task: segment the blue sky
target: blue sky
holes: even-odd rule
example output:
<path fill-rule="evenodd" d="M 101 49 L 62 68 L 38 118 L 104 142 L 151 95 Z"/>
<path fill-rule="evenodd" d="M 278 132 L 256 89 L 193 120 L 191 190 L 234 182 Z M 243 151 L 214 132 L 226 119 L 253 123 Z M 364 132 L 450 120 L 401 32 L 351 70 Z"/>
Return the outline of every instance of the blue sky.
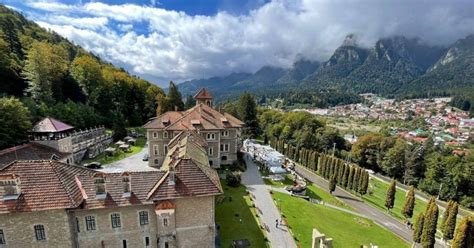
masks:
<path fill-rule="evenodd" d="M 323 61 L 329 58 L 332 53 L 341 43 L 347 34 L 356 34 L 359 45 L 369 47 L 379 38 L 396 35 L 404 35 L 408 37 L 418 37 L 431 44 L 445 45 L 474 32 L 474 3 L 470 0 L 261 0 L 136 0 L 130 1 L 108 0 L 97 1 L 77 0 L 0 0 L 3 4 L 20 11 L 43 27 L 54 31 L 110 62 L 159 85 L 166 85 L 170 79 L 179 82 L 191 79 L 224 75 L 234 72 L 253 72 L 266 65 L 290 67 L 297 58 Z"/>

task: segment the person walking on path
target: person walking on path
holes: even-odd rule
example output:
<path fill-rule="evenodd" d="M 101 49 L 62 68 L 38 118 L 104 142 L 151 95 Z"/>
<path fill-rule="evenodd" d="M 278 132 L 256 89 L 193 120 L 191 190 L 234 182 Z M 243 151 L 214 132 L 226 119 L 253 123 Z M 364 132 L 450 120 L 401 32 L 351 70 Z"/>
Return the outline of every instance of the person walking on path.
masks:
<path fill-rule="evenodd" d="M 278 219 L 276 219 L 276 228 L 278 228 Z"/>

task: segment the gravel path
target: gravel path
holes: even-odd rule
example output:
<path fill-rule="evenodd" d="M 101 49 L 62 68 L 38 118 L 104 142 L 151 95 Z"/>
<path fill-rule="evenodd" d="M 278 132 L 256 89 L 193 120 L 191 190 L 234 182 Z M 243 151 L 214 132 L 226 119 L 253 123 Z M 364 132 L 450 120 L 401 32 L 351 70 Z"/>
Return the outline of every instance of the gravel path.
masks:
<path fill-rule="evenodd" d="M 256 207 L 260 210 L 260 218 L 263 224 L 268 225 L 268 238 L 272 247 L 285 248 L 295 248 L 297 247 L 293 238 L 285 226 L 280 225 L 276 228 L 276 219 L 281 220 L 281 216 L 269 192 L 267 187 L 264 183 L 260 173 L 255 164 L 251 159 L 249 155 L 245 154 L 245 159 L 247 166 L 247 170 L 242 175 L 242 182 L 253 196 Z"/>
<path fill-rule="evenodd" d="M 141 151 L 135 154 L 115 162 L 111 163 L 112 164 L 103 165 L 103 169 L 99 169 L 98 171 L 110 173 L 120 173 L 126 171 L 132 172 L 137 171 L 153 171 L 158 170 L 158 169 L 151 167 L 148 166 L 148 161 L 143 161 L 143 158 L 146 153 L 148 153 L 148 146 L 146 145 Z"/>

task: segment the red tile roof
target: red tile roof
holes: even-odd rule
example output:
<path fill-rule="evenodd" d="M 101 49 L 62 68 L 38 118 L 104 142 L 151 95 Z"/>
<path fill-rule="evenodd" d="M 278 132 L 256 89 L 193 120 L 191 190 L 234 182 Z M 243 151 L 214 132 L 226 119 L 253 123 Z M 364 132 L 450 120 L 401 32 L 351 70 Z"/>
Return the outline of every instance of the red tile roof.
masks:
<path fill-rule="evenodd" d="M 21 195 L 15 200 L 0 200 L 0 214 L 6 213 L 40 211 L 45 210 L 83 208 L 87 209 L 108 208 L 133 205 L 152 204 L 157 200 L 180 198 L 185 197 L 214 195 L 221 194 L 222 190 L 216 171 L 210 168 L 204 168 L 196 163 L 191 159 L 184 159 L 177 164 L 176 182 L 174 186 L 168 184 L 169 180 L 169 172 L 158 171 L 128 172 L 124 174 L 130 178 L 131 192 L 129 196 L 123 194 L 123 173 L 101 173 L 80 166 L 70 165 L 55 161 L 17 161 L 0 170 L 0 180 L 10 179 L 12 175 L 19 178 Z M 105 188 L 107 193 L 105 199 L 98 199 L 96 195 L 94 177 L 99 174 L 105 178 Z M 0 199 L 5 197 L 0 193 Z"/>
<path fill-rule="evenodd" d="M 73 129 L 73 127 L 67 124 L 55 119 L 51 117 L 47 117 L 40 121 L 33 127 L 32 132 L 59 132 L 68 130 Z"/>
<path fill-rule="evenodd" d="M 205 88 L 201 88 L 196 94 L 194 97 L 194 99 L 199 100 L 197 99 L 202 99 L 204 100 L 209 99 L 213 99 L 213 98 L 210 92 Z"/>
<path fill-rule="evenodd" d="M 51 160 L 54 155 L 58 156 L 58 160 L 62 160 L 66 157 L 72 155 L 69 153 L 64 153 L 60 152 L 53 148 L 43 145 L 32 142 L 33 143 L 29 143 L 13 147 L 5 149 L 0 151 L 0 169 L 16 160 Z"/>
<path fill-rule="evenodd" d="M 82 201 L 82 197 L 75 181 L 75 175 L 90 175 L 94 173 L 93 171 L 77 166 L 51 161 L 17 161 L 0 170 L 0 175 L 14 174 L 20 178 L 20 182 L 21 196 L 16 200 L 0 200 L 0 213 L 25 212 L 55 209 L 66 209 L 78 207 Z"/>

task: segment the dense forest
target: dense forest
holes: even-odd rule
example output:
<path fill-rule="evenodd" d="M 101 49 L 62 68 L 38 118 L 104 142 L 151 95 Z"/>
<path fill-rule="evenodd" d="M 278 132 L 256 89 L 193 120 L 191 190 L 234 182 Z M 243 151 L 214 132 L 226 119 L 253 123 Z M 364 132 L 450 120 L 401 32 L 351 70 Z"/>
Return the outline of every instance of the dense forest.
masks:
<path fill-rule="evenodd" d="M 154 115 L 157 107 L 157 98 L 164 94 L 162 89 L 123 70 L 101 60 L 101 59 L 53 32 L 45 30 L 33 22 L 26 19 L 19 13 L 0 5 L 0 73 L 1 77 L 0 90 L 0 133 L 2 137 L 1 148 L 20 143 L 25 141 L 27 131 L 33 123 L 46 116 L 52 116 L 78 128 L 85 128 L 98 125 L 113 126 L 137 126 L 141 125 Z"/>

